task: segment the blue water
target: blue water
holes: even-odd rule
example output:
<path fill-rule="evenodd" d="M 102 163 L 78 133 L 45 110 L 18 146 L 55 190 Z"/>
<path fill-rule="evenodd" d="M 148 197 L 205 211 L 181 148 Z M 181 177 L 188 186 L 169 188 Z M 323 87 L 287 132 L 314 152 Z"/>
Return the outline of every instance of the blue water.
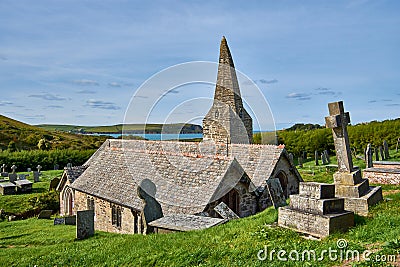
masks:
<path fill-rule="evenodd" d="M 149 140 L 167 140 L 186 139 L 201 138 L 203 137 L 201 133 L 197 134 L 129 134 L 135 136 L 139 136 Z M 115 138 L 117 138 L 121 136 L 121 134 L 107 134 L 97 133 L 92 135 L 102 135 L 111 136 Z M 123 134 L 126 135 L 130 135 L 128 134 Z"/>

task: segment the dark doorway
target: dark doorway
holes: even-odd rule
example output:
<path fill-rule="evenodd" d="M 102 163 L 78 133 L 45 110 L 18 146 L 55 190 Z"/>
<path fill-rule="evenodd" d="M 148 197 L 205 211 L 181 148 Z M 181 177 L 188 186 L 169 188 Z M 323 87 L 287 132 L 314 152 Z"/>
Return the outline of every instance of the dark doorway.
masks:
<path fill-rule="evenodd" d="M 280 182 L 282 189 L 283 192 L 286 198 L 288 197 L 288 180 L 286 174 L 282 171 L 280 171 L 276 176 L 276 178 L 278 178 Z"/>
<path fill-rule="evenodd" d="M 238 192 L 234 189 L 231 190 L 231 191 L 222 198 L 222 202 L 223 202 L 234 212 L 238 215 L 240 215 L 240 198 Z"/>

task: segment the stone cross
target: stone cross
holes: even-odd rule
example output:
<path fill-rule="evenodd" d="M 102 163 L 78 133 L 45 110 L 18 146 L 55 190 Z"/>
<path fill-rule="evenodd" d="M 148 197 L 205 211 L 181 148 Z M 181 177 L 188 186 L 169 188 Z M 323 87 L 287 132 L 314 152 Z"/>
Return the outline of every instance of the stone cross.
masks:
<path fill-rule="evenodd" d="M 348 112 L 344 112 L 343 101 L 328 103 L 329 112 L 330 116 L 325 117 L 326 127 L 332 129 L 333 136 L 335 148 L 337 156 L 338 166 L 339 171 L 344 172 L 353 172 L 354 170 L 351 153 L 348 134 L 347 130 L 347 126 L 350 122 L 350 116 Z"/>
<path fill-rule="evenodd" d="M 375 147 L 374 151 L 375 150 L 374 152 L 375 154 L 375 160 L 378 161 L 379 161 L 379 154 L 378 147 Z"/>
<path fill-rule="evenodd" d="M 385 156 L 384 151 L 382 146 L 379 146 L 379 150 L 381 157 L 382 161 L 385 160 Z"/>
<path fill-rule="evenodd" d="M 367 168 L 369 168 L 373 167 L 372 158 L 372 150 L 371 145 L 372 144 L 368 143 L 365 155 Z"/>
<path fill-rule="evenodd" d="M 383 147 L 386 160 L 387 159 L 389 159 L 389 149 L 388 144 L 386 140 L 383 141 Z"/>
<path fill-rule="evenodd" d="M 41 167 L 43 166 L 39 165 L 36 167 L 39 173 L 41 172 L 39 171 L 43 168 Z"/>
<path fill-rule="evenodd" d="M 12 168 L 12 173 L 15 174 L 16 173 L 15 169 L 16 171 L 17 167 L 18 166 L 12 165 L 11 170 Z"/>
<path fill-rule="evenodd" d="M 2 172 L 5 173 L 6 171 L 6 167 L 8 167 L 4 164 L 2 164 L 2 168 L 1 166 L 2 170 Z"/>

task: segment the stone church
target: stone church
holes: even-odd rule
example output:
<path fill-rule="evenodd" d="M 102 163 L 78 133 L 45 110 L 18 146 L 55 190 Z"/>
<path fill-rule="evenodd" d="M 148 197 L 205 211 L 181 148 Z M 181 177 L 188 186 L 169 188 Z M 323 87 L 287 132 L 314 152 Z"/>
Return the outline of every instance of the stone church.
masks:
<path fill-rule="evenodd" d="M 193 142 L 165 141 L 107 140 L 83 166 L 66 169 L 58 187 L 60 194 L 60 215 L 72 215 L 81 210 L 93 209 L 95 216 L 95 230 L 123 233 L 143 233 L 147 222 L 143 211 L 146 204 L 139 189 L 144 181 L 152 185 L 146 191 L 162 211 L 162 216 L 181 215 L 196 216 L 200 218 L 220 217 L 213 208 L 223 201 L 239 217 L 250 216 L 274 204 L 268 184 L 268 179 L 276 179 L 285 197 L 298 193 L 299 183 L 302 179 L 283 146 L 252 144 L 252 119 L 243 106 L 240 90 L 231 54 L 225 38 L 221 42 L 218 72 L 213 105 L 203 120 L 203 141 L 199 143 Z"/>

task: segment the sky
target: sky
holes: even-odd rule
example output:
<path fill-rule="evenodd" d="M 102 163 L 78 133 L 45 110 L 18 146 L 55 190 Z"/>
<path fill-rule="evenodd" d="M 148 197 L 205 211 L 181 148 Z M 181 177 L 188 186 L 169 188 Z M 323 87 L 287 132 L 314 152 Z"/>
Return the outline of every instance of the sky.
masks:
<path fill-rule="evenodd" d="M 346 110 L 350 112 L 352 123 L 398 118 L 400 105 L 400 2 L 395 0 L 301 1 L 132 1 L 46 1 L 0 0 L 0 114 L 31 124 L 111 125 L 124 122 L 135 123 L 191 122 L 200 124 L 212 103 L 221 36 L 226 36 L 236 67 L 245 79 L 240 81 L 242 93 L 247 109 L 254 110 L 257 121 L 272 117 L 278 130 L 296 123 L 324 123 L 324 117 L 328 115 L 327 103 L 343 99 Z M 254 82 L 256 89 L 246 90 L 246 79 Z M 182 66 L 193 66 L 187 62 L 196 62 L 189 75 Z M 185 84 L 177 78 L 191 77 Z M 261 122 L 260 130 L 269 130 Z M 208 62 L 206 71 L 202 62 Z"/>

